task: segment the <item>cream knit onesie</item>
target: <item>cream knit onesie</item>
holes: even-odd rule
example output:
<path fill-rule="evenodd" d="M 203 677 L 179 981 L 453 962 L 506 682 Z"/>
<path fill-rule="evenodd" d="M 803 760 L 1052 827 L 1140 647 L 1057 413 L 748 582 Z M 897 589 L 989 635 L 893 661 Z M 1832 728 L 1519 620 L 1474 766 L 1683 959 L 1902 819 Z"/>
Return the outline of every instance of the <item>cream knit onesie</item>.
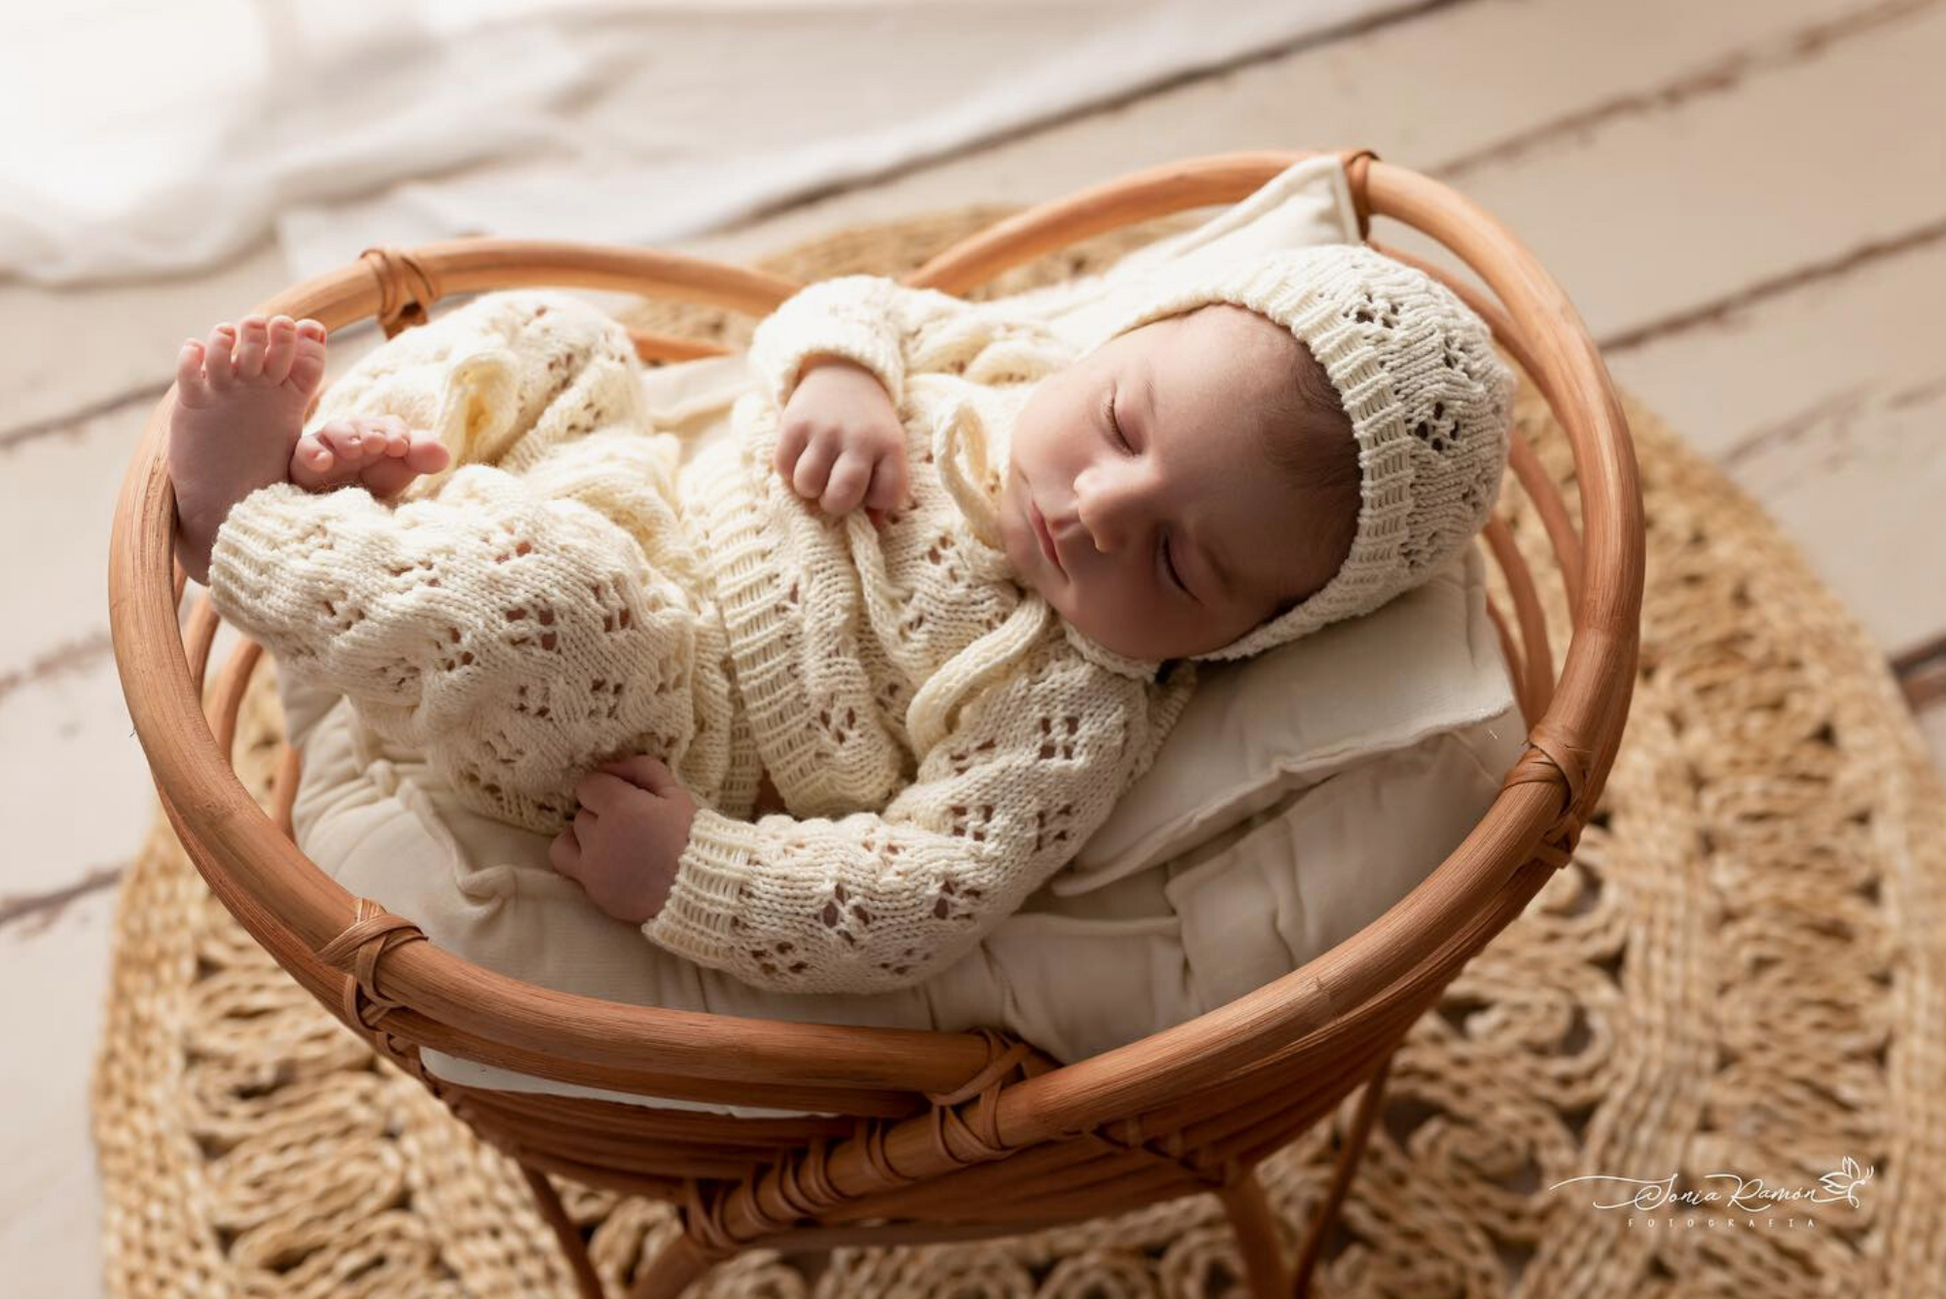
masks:
<path fill-rule="evenodd" d="M 547 835 L 572 819 L 576 780 L 608 757 L 660 755 L 700 804 L 666 904 L 641 932 L 666 950 L 764 989 L 867 993 L 917 985 L 964 954 L 1079 849 L 1152 760 L 1194 689 L 1194 663 L 1129 660 L 1070 627 L 1010 569 L 994 517 L 1008 434 L 1035 381 L 1074 360 L 1074 350 L 1039 321 L 871 275 L 810 285 L 758 324 L 749 354 L 759 387 L 734 403 L 730 433 L 681 463 L 681 443 L 646 426 L 635 353 L 625 329 L 583 299 L 539 290 L 491 293 L 379 346 L 327 390 L 311 420 L 390 413 L 440 433 L 456 462 L 388 507 L 357 487 L 315 495 L 278 483 L 239 501 L 217 534 L 208 581 L 219 611 L 275 655 L 281 667 L 348 695 L 375 735 L 419 753 L 468 807 Z M 862 508 L 835 520 L 795 494 L 772 468 L 780 411 L 811 352 L 847 355 L 879 375 L 905 424 L 913 506 L 876 528 Z M 789 811 L 751 820 L 765 770 Z"/>

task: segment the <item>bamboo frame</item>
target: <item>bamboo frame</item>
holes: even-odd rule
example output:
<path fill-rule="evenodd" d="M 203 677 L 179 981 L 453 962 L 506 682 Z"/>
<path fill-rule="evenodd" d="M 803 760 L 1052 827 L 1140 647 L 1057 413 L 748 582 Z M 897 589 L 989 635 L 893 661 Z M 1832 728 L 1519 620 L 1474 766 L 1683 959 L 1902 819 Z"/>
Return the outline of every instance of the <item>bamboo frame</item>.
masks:
<path fill-rule="evenodd" d="M 288 817 L 298 772 L 285 754 L 268 817 L 238 781 L 228 759 L 239 705 L 260 651 L 246 640 L 224 667 L 206 719 L 200 693 L 218 618 L 205 597 L 184 629 L 177 618 L 185 578 L 173 561 L 174 504 L 163 451 L 175 390 L 155 408 L 123 480 L 109 560 L 113 643 L 125 696 L 167 815 L 209 887 L 296 980 L 521 1165 L 586 1299 L 602 1290 L 546 1173 L 679 1203 L 684 1231 L 634 1279 L 633 1296 L 673 1296 L 715 1262 L 748 1248 L 825 1249 L 838 1244 L 973 1238 L 1124 1210 L 1194 1190 L 1215 1190 L 1236 1229 L 1255 1295 L 1302 1294 L 1364 1145 L 1392 1049 L 1467 960 L 1499 932 L 1570 855 L 1615 757 L 1635 679 L 1644 555 L 1642 501 L 1620 400 L 1581 319 L 1555 282 L 1505 226 L 1462 195 L 1365 150 L 1341 150 L 1362 230 L 1378 215 L 1426 232 L 1475 270 L 1498 302 L 1415 258 L 1478 309 L 1551 406 L 1573 446 L 1582 532 L 1519 436 L 1510 463 L 1546 528 L 1574 624 L 1558 679 L 1532 577 L 1498 516 L 1485 535 L 1515 606 L 1513 624 L 1493 608 L 1530 738 L 1488 813 L 1443 864 L 1369 927 L 1301 968 L 1193 1020 L 1070 1066 L 991 1028 L 963 1034 L 732 1018 L 603 1002 L 528 985 L 435 948 L 410 922 L 346 892 L 293 846 Z M 389 335 L 421 320 L 440 297 L 524 285 L 572 286 L 665 296 L 763 315 L 801 286 L 783 278 L 664 251 L 497 239 L 471 239 L 383 250 L 279 293 L 253 310 L 316 317 L 332 328 L 375 315 Z M 1028 210 L 952 248 L 905 278 L 912 285 L 960 293 L 1040 254 L 1123 224 L 1245 197 L 1307 152 L 1221 153 L 1141 171 Z M 1330 1189 L 1292 1268 L 1254 1175 L 1255 1163 L 1328 1114 L 1366 1083 Z M 537 1075 L 645 1095 L 827 1111 L 839 1117 L 742 1118 L 448 1084 L 419 1065 L 425 1047 Z M 643 356 L 682 359 L 724 350 L 696 340 L 636 333 Z"/>

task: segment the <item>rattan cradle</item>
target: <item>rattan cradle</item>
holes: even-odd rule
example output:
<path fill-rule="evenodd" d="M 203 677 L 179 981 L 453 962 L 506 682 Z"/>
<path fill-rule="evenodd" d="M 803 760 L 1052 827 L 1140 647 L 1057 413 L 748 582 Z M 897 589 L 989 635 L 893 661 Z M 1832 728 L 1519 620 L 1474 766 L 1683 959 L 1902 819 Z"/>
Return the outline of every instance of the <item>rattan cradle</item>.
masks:
<path fill-rule="evenodd" d="M 126 701 L 169 819 L 210 888 L 295 979 L 520 1165 L 586 1299 L 603 1294 L 582 1241 L 545 1174 L 675 1202 L 685 1229 L 638 1273 L 631 1294 L 672 1297 L 717 1261 L 752 1246 L 791 1250 L 1002 1235 L 1210 1190 L 1229 1213 L 1255 1295 L 1302 1294 L 1363 1148 L 1393 1048 L 1453 977 L 1569 858 L 1616 754 L 1635 678 L 1645 541 L 1635 462 L 1621 407 L 1595 346 L 1562 291 L 1509 230 L 1461 194 L 1364 150 L 1341 150 L 1364 235 L 1374 214 L 1398 220 L 1436 239 L 1477 273 L 1499 303 L 1425 261 L 1375 246 L 1438 275 L 1478 309 L 1554 410 L 1573 447 L 1581 534 L 1523 438 L 1515 437 L 1511 466 L 1545 526 L 1573 618 L 1559 682 L 1532 578 L 1499 514 L 1483 532 L 1515 607 L 1512 625 L 1493 609 L 1530 739 L 1487 815 L 1427 880 L 1351 940 L 1215 1012 L 1066 1067 L 996 1029 L 958 1034 L 733 1018 L 608 1003 L 531 986 L 436 949 L 411 922 L 342 889 L 288 839 L 297 765 L 287 749 L 270 818 L 246 792 L 228 762 L 240 702 L 261 649 L 245 639 L 223 668 L 206 718 L 201 686 L 219 619 L 205 597 L 183 627 L 177 614 L 186 580 L 171 553 L 174 505 L 163 452 L 174 390 L 155 409 L 124 480 L 109 563 L 113 641 Z M 441 295 L 543 284 L 665 295 L 761 315 L 801 286 L 735 266 L 652 250 L 474 238 L 366 254 L 360 261 L 282 292 L 253 310 L 315 316 L 331 328 L 373 314 L 389 335 L 419 321 Z M 1041 254 L 1121 224 L 1243 198 L 1307 152 L 1247 152 L 1158 166 L 1026 211 L 940 254 L 906 281 L 958 293 Z M 1333 1180 L 1294 1261 L 1287 1260 L 1254 1166 L 1335 1108 L 1361 1082 L 1365 1086 Z M 421 1046 L 543 1076 L 638 1094 L 834 1112 L 840 1117 L 749 1118 L 448 1084 L 421 1068 Z M 723 350 L 710 342 L 637 332 L 641 355 L 681 360 Z"/>

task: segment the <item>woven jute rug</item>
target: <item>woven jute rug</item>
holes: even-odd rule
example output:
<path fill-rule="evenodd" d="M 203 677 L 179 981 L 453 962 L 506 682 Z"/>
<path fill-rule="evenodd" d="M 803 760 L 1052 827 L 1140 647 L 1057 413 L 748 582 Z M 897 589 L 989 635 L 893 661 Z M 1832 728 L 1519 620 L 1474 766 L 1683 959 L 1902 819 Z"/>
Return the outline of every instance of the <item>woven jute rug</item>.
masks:
<path fill-rule="evenodd" d="M 1317 1293 L 1336 1296 L 1924 1296 L 1946 1292 L 1946 795 L 1878 652 L 1760 509 L 1631 400 L 1649 522 L 1643 653 L 1628 732 L 1601 805 L 1571 861 L 1413 1029 L 1391 1067 L 1385 1108 L 1318 1277 Z M 513 1165 L 302 993 L 209 894 L 161 819 L 121 889 L 110 1002 L 93 1084 L 108 1293 L 120 1296 L 573 1296 L 563 1259 Z M 1242 1293 L 1240 1258 L 1215 1198 L 1198 1194 L 1116 1218 L 988 1243 L 837 1249 L 813 1281 L 812 1262 L 758 1250 L 720 1267 L 691 1290 L 707 1296 L 1213 1296 Z M 796 248 L 763 264 L 805 280 L 859 270 L 897 273 L 1015 209 L 984 207 L 854 231 Z M 675 1228 L 670 1207 L 557 1182 L 607 1284 L 618 1289 Z M 1260 1171 L 1293 1244 L 1316 1204 L 1356 1094 L 1333 1117 L 1267 1161 Z M 266 804 L 281 728 L 267 658 L 244 708 L 236 753 L 240 776 Z M 1182 216 L 1109 235 L 1010 273 L 994 293 L 1099 268 L 1130 247 L 1192 221 Z M 1564 438 L 1531 388 L 1521 394 L 1520 430 L 1563 484 L 1573 476 Z M 747 341 L 748 320 L 657 305 L 631 322 Z M 1505 501 L 1531 567 L 1548 572 L 1540 531 L 1518 488 Z M 1543 580 L 1557 656 L 1568 631 L 1558 581 Z"/>

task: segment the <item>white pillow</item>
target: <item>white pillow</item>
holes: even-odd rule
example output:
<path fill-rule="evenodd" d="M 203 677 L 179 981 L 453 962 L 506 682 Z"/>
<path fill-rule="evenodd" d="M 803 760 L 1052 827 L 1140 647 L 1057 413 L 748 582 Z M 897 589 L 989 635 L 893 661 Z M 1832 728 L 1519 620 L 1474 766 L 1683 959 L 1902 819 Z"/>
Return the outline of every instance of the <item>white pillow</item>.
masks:
<path fill-rule="evenodd" d="M 1109 818 L 1047 886 L 1062 895 L 1083 892 L 1174 856 L 1298 790 L 1363 760 L 1409 747 L 1430 736 L 1501 716 L 1514 707 L 1510 678 L 1486 607 L 1485 562 L 1475 542 L 1419 586 L 1367 615 L 1337 623 L 1248 660 L 1198 663 L 1198 687 L 1149 771 L 1121 797 Z"/>

